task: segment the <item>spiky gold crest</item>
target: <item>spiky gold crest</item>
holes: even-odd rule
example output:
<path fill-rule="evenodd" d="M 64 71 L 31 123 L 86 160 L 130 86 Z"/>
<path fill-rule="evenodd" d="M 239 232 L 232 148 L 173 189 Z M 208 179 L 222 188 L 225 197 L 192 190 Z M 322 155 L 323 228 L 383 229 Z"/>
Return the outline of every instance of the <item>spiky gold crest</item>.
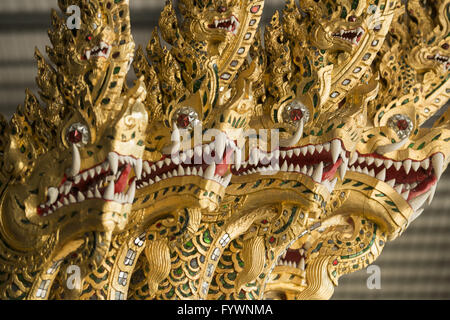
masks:
<path fill-rule="evenodd" d="M 284 9 L 275 13 L 267 27 L 261 27 L 264 0 L 168 0 L 146 48 L 139 46 L 136 51 L 131 32 L 129 0 L 58 0 L 62 15 L 53 10 L 47 59 L 37 50 L 39 99 L 30 91 L 10 121 L 0 117 L 0 299 L 117 299 L 221 299 L 238 300 L 273 299 L 329 299 L 342 276 L 369 266 L 380 255 L 385 243 L 400 236 L 432 200 L 441 175 L 448 165 L 450 154 L 450 115 L 448 109 L 431 129 L 422 126 L 445 105 L 450 97 L 449 25 L 450 1 L 342 0 L 287 1 Z M 71 5 L 79 8 L 79 29 L 67 25 Z M 133 89 L 126 86 L 126 77 L 132 66 L 138 78 Z"/>

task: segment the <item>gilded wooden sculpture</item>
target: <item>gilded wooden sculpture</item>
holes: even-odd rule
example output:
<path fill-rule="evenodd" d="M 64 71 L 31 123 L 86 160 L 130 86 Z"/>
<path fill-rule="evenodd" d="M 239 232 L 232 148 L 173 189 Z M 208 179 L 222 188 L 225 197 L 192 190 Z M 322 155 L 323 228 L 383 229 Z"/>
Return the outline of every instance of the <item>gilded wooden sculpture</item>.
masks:
<path fill-rule="evenodd" d="M 136 48 L 131 33 L 129 0 L 58 0 L 62 15 L 53 10 L 47 59 L 37 50 L 39 98 L 27 91 L 24 105 L 19 107 L 10 121 L 0 118 L 0 188 L 1 192 L 0 247 L 0 299 L 142 299 L 219 299 L 242 300 L 271 299 L 330 299 L 340 277 L 368 266 L 380 255 L 386 243 L 400 236 L 432 200 L 440 178 L 449 163 L 450 115 L 448 110 L 429 129 L 422 126 L 448 102 L 450 1 L 340 0 L 286 0 L 285 7 L 275 13 L 267 27 L 261 25 L 264 0 L 190 0 L 168 1 L 146 48 Z M 80 8 L 80 28 L 68 27 L 69 6 Z M 125 78 L 132 68 L 138 79 L 130 89 Z M 79 282 L 72 286 L 69 268 L 78 268 Z"/>

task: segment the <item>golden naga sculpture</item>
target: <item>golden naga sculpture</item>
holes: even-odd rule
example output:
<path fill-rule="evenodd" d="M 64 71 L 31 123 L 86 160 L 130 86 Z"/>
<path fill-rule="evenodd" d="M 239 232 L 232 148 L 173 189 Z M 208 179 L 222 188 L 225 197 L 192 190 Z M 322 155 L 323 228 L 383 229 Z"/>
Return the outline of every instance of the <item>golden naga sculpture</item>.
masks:
<path fill-rule="evenodd" d="M 58 0 L 62 15 L 52 11 L 51 47 L 47 48 L 49 62 L 37 51 L 39 99 L 30 92 L 10 121 L 0 118 L 0 187 L 1 191 L 0 232 L 0 299 L 231 299 L 330 299 L 340 277 L 368 266 L 379 256 L 386 242 L 396 239 L 423 211 L 424 203 L 432 201 L 436 186 L 450 159 L 450 114 L 448 110 L 428 129 L 422 125 L 441 109 L 449 99 L 449 32 L 450 0 L 432 2 L 384 0 L 299 1 L 287 0 L 284 9 L 276 12 L 264 31 L 260 24 L 264 0 L 179 0 L 176 5 L 168 0 L 146 48 L 135 49 L 131 33 L 129 0 Z M 80 8 L 80 24 L 76 29 L 67 25 L 71 5 Z M 131 66 L 139 78 L 132 89 L 127 86 L 126 77 Z"/>

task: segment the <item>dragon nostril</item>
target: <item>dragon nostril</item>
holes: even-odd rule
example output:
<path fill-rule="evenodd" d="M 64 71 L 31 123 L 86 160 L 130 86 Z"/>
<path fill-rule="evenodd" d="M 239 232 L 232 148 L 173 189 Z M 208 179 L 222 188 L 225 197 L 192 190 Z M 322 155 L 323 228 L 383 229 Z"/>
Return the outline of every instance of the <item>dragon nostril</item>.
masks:
<path fill-rule="evenodd" d="M 219 6 L 217 10 L 219 13 L 223 13 L 227 11 L 227 7 L 223 6 Z"/>
<path fill-rule="evenodd" d="M 354 16 L 350 16 L 348 19 L 349 22 L 354 22 L 358 19 Z"/>

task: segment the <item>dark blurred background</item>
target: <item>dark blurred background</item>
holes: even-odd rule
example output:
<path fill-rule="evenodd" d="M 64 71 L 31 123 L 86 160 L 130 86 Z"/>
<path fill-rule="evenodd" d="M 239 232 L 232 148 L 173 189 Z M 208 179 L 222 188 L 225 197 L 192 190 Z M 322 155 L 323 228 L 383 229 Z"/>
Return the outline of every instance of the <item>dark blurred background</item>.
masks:
<path fill-rule="evenodd" d="M 375 263 L 381 269 L 381 289 L 367 289 L 367 280 L 370 275 L 364 270 L 342 278 L 333 299 L 450 299 L 450 169 L 443 176 L 433 203 L 409 228 L 402 237 L 388 244 L 381 256 Z M 45 46 L 49 44 L 47 33 L 50 23 L 50 8 L 57 8 L 57 0 L 1 0 L 0 5 L 0 111 L 9 118 L 18 105 L 23 102 L 26 87 L 37 93 L 35 82 L 36 66 L 33 56 L 35 45 L 45 54 Z M 136 43 L 145 46 L 157 21 L 160 12 L 164 4 L 164 0 L 130 0 L 133 32 Z M 266 0 L 266 6 L 264 23 L 268 22 L 276 8 L 282 8 L 283 0 Z"/>

